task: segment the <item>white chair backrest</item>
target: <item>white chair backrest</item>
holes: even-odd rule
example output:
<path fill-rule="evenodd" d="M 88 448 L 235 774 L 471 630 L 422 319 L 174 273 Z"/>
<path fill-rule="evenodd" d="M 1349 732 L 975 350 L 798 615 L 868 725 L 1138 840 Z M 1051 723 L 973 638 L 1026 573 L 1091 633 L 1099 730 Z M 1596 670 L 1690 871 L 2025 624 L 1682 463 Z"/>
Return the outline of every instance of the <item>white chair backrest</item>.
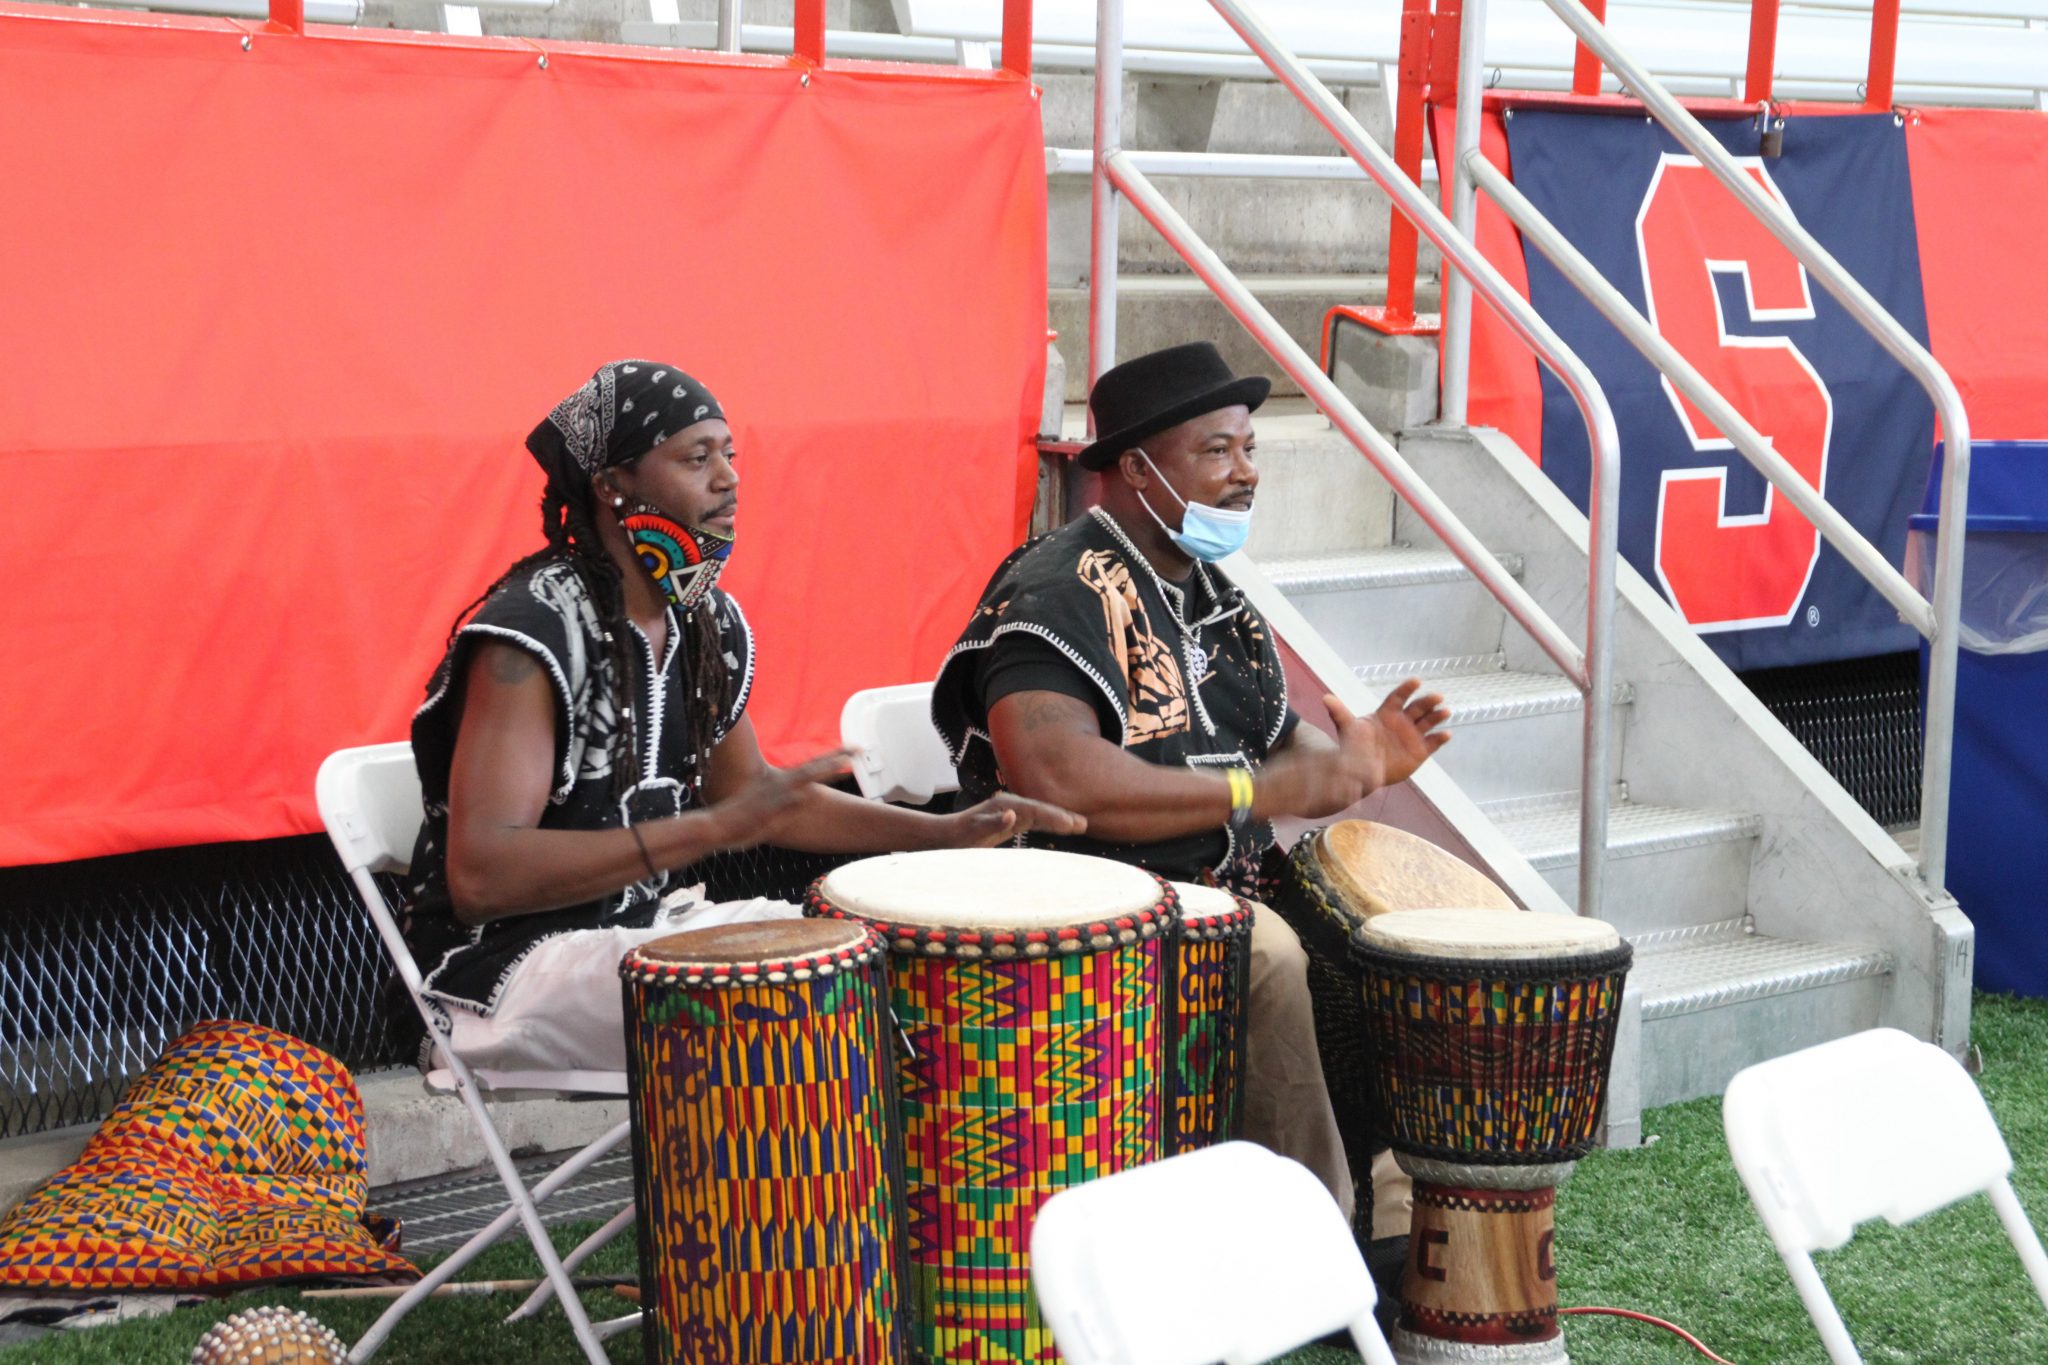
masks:
<path fill-rule="evenodd" d="M 1850 1239 L 1857 1225 L 1877 1217 L 1901 1225 L 1993 1185 L 2011 1172 L 2012 1158 L 1973 1079 L 1944 1050 L 1895 1029 L 1875 1029 L 1780 1057 L 1745 1069 L 1730 1082 L 1724 1100 L 1724 1126 L 1735 1165 L 1775 1242 L 1809 1252 L 1840 1247 Z"/>
<path fill-rule="evenodd" d="M 841 713 L 842 743 L 858 752 L 853 764 L 854 776 L 864 796 L 887 801 L 926 804 L 935 794 L 957 790 L 957 776 L 944 742 L 930 719 L 931 682 L 867 689 L 849 697 Z"/>
<path fill-rule="evenodd" d="M 397 872 L 407 869 L 424 816 L 421 788 L 409 743 L 397 742 L 339 750 L 323 761 L 316 777 L 316 804 L 324 824 L 347 872 Z"/>
<path fill-rule="evenodd" d="M 1154 1163 L 1061 1191 L 1041 1206 L 1031 1237 L 1032 1278 L 1041 1309 L 1069 1365 L 1204 1365 L 1268 1360 L 1332 1331 L 1351 1328 L 1369 1360 L 1392 1362 L 1372 1317 L 1376 1291 L 1343 1216 L 1323 1186 L 1304 1166 L 1248 1143 L 1232 1142 Z"/>

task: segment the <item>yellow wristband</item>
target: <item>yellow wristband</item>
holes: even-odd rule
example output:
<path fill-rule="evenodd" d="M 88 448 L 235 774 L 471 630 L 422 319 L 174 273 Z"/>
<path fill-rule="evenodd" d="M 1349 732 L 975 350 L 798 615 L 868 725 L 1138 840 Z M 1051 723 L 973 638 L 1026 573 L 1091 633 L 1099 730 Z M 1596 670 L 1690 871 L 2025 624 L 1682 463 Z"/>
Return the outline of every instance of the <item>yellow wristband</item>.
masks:
<path fill-rule="evenodd" d="M 1225 770 L 1230 796 L 1230 822 L 1235 825 L 1247 822 L 1254 800 L 1254 784 L 1249 768 L 1234 766 Z"/>

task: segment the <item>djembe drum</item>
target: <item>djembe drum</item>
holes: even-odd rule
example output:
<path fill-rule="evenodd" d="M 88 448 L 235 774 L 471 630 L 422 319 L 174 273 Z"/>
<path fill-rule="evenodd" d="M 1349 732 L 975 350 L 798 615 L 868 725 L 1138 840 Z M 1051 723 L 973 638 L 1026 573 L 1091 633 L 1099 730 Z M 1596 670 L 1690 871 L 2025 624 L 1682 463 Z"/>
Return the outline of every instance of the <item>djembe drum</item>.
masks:
<path fill-rule="evenodd" d="M 1251 904 L 1223 890 L 1187 883 L 1172 883 L 1180 905 L 1170 945 L 1169 995 L 1171 1006 L 1166 1073 L 1169 1097 L 1163 1146 L 1169 1156 L 1241 1137 L 1243 1115 L 1241 1089 L 1244 1075 L 1253 914 Z"/>
<path fill-rule="evenodd" d="M 904 1359 L 902 1213 L 896 1180 L 900 1151 L 882 938 L 861 925 L 781 919 L 683 932 L 645 944 L 623 958 L 626 1035 L 647 1362 L 888 1364 Z"/>
<path fill-rule="evenodd" d="M 806 912 L 872 923 L 890 943 L 894 1011 L 906 1045 L 901 1075 L 913 1352 L 934 1361 L 1051 1361 L 1060 1357 L 1031 1291 L 1028 1252 L 1031 1227 L 1044 1199 L 1068 1186 L 1154 1160 L 1161 1154 L 1162 949 L 1173 908 L 1173 893 L 1156 877 L 1120 863 L 1052 851 L 1002 848 L 926 852 L 856 860 L 815 883 Z"/>
<path fill-rule="evenodd" d="M 1485 875 L 1429 841 L 1375 821 L 1349 820 L 1304 833 L 1292 849 L 1270 905 L 1297 933 L 1309 962 L 1309 986 L 1321 1062 L 1349 1165 L 1359 1193 L 1355 1222 L 1361 1242 L 1369 1238 L 1373 1214 L 1371 1164 L 1383 1123 L 1372 1106 L 1373 1078 L 1361 1004 L 1360 976 L 1349 952 L 1352 935 L 1370 918 L 1393 911 L 1448 906 L 1518 909 Z"/>
<path fill-rule="evenodd" d="M 1552 1239 L 1554 1192 L 1596 1139 L 1631 950 L 1611 926 L 1595 919 L 1463 909 L 1392 912 L 1367 921 L 1354 936 L 1352 954 L 1364 976 L 1363 998 L 1377 1100 L 1397 1160 L 1414 1180 L 1413 1226 L 1394 1346 L 1404 1361 L 1565 1361 L 1557 1319 Z"/>

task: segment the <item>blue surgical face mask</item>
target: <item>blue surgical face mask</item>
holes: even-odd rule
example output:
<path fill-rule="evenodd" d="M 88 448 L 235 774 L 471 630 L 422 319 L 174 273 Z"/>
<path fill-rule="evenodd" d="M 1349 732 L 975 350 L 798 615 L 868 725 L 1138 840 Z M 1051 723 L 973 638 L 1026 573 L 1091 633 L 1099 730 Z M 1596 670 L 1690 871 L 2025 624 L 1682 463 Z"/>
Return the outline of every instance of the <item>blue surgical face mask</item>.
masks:
<path fill-rule="evenodd" d="M 1237 510 L 1187 503 L 1168 485 L 1147 453 L 1139 447 L 1138 451 L 1168 492 L 1183 508 L 1182 527 L 1177 531 L 1168 526 L 1141 494 L 1140 500 L 1177 547 L 1192 558 L 1204 562 L 1216 562 L 1242 549 L 1248 538 L 1252 515 L 1252 508 Z"/>

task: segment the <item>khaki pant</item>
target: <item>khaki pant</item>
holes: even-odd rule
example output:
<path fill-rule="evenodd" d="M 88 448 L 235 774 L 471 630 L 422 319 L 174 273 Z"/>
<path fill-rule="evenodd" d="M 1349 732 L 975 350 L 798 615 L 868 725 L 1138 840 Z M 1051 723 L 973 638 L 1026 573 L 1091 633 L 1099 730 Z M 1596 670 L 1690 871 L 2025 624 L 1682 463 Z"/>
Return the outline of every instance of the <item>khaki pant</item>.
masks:
<path fill-rule="evenodd" d="M 1303 1164 L 1323 1181 L 1349 1222 L 1355 1207 L 1355 1192 L 1321 1066 L 1307 981 L 1308 958 L 1293 930 L 1272 909 L 1256 904 L 1253 923 L 1244 1104 L 1246 1138 Z"/>

